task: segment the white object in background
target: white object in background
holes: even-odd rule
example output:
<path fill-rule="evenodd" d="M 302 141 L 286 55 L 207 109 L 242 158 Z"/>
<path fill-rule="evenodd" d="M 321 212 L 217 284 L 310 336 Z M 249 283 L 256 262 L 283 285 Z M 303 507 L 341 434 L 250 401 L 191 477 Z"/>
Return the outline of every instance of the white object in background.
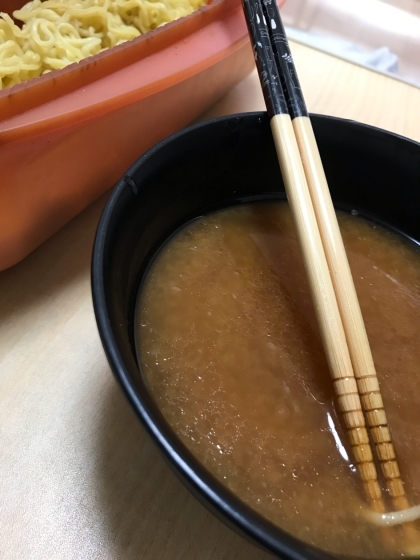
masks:
<path fill-rule="evenodd" d="M 344 15 L 348 17 L 357 14 L 358 20 L 375 29 L 380 29 L 390 34 L 418 38 L 420 31 L 420 18 L 398 7 L 386 3 L 380 0 L 340 0 L 340 3 L 335 0 L 324 0 L 325 8 L 331 10 L 338 10 Z"/>
<path fill-rule="evenodd" d="M 398 67 L 399 61 L 398 56 L 387 47 L 381 47 L 372 51 L 367 50 L 351 42 L 339 38 L 302 31 L 291 27 L 286 27 L 287 34 L 289 39 L 293 40 L 353 62 L 379 71 L 398 76 Z"/>

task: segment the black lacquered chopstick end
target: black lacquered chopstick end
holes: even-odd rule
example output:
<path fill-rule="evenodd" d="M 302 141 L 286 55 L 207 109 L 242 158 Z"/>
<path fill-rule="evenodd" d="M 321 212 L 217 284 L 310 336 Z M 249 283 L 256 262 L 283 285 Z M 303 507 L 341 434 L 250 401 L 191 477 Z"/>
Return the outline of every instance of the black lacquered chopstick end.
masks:
<path fill-rule="evenodd" d="M 286 97 L 289 115 L 292 119 L 303 116 L 307 117 L 308 113 L 293 60 L 285 30 L 282 22 L 280 12 L 276 0 L 262 0 L 262 7 L 263 13 L 266 19 L 269 32 L 270 40 L 282 86 Z"/>
<path fill-rule="evenodd" d="M 243 8 L 257 68 L 269 116 L 272 117 L 277 114 L 288 114 L 287 105 L 270 40 L 269 31 L 262 7 L 261 0 L 242 0 Z"/>

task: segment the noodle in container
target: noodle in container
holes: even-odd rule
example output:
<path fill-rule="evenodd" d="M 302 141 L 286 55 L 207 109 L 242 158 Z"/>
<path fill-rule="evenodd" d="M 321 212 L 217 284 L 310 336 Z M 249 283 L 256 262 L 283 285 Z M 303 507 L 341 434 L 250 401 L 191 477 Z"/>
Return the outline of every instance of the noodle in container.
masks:
<path fill-rule="evenodd" d="M 18 262 L 114 184 L 141 153 L 166 136 L 185 126 L 247 75 L 254 67 L 241 6 L 236 0 L 214 0 L 186 17 L 161 25 L 159 18 L 153 24 L 157 28 L 127 41 L 118 34 L 99 43 L 93 31 L 84 43 L 77 38 L 68 21 L 60 34 L 70 36 L 74 60 L 60 70 L 55 51 L 42 67 L 30 69 L 21 84 L 15 78 L 0 91 L 0 219 L 2 226 L 0 237 L 0 271 Z M 8 21 L 15 10 L 22 12 L 23 0 L 3 0 L 1 9 Z M 56 33 L 50 24 L 43 24 L 46 31 L 41 37 Z M 97 0 L 97 4 L 113 4 L 110 0 Z M 3 50 L 2 58 L 16 56 Z M 80 51 L 89 52 L 86 58 L 80 57 Z M 26 62 L 35 65 L 33 54 Z M 172 5 L 180 4 L 181 0 L 173 0 Z M 33 40 L 29 36 L 20 42 Z M 0 45 L 5 43 L 3 34 Z"/>

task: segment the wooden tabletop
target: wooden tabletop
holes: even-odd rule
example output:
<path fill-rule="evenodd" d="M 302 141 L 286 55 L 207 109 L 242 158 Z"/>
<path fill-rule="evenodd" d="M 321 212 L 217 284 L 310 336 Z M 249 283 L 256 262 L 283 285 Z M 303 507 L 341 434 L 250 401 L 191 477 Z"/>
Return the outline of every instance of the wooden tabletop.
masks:
<path fill-rule="evenodd" d="M 0 560 L 235 560 L 261 560 L 270 558 L 226 528 L 191 497 L 166 466 L 126 402 L 110 371 L 99 340 L 92 308 L 90 286 L 90 261 L 93 238 L 99 217 L 107 197 L 103 197 L 22 262 L 0 275 Z M 294 43 L 292 49 L 310 111 L 354 119 L 390 130 L 420 141 L 420 90 Z M 203 118 L 265 108 L 255 72 L 205 114 Z"/>

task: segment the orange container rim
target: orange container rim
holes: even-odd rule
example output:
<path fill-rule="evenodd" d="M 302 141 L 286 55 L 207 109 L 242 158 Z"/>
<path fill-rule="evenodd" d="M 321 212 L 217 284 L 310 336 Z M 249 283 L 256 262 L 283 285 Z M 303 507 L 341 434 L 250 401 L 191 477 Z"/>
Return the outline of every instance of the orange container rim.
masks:
<path fill-rule="evenodd" d="M 180 43 L 191 35 L 226 17 L 240 6 L 239 0 L 214 0 L 186 17 L 176 20 L 127 42 L 67 66 L 63 69 L 53 71 L 38 78 L 33 78 L 25 82 L 0 91 L 0 131 L 9 128 L 1 126 L 3 121 L 12 119 L 17 116 L 58 98 L 84 88 L 127 67 Z"/>

